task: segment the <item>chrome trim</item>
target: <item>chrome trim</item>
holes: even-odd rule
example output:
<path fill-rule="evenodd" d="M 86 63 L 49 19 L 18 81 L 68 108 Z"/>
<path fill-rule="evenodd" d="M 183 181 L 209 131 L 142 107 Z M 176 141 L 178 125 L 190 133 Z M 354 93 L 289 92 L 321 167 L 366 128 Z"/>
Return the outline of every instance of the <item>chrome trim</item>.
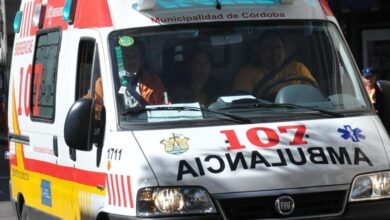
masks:
<path fill-rule="evenodd" d="M 311 193 L 342 190 L 350 190 L 350 186 L 349 184 L 347 185 L 341 185 L 325 186 L 311 187 L 307 187 L 292 189 L 269 190 L 263 191 L 259 191 L 239 192 L 227 193 L 223 193 L 211 194 L 212 198 L 217 200 L 224 199 L 245 198 L 257 197 L 272 196 L 278 196 L 282 194 L 292 194 L 307 193 Z"/>

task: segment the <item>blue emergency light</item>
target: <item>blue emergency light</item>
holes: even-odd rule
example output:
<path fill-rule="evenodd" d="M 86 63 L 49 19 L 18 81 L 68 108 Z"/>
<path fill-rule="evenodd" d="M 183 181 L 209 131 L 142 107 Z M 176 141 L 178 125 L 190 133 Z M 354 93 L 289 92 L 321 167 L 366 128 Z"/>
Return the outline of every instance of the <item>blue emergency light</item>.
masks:
<path fill-rule="evenodd" d="M 22 14 L 24 14 L 20 11 L 17 11 L 15 16 L 13 25 L 14 31 L 15 33 L 19 33 L 22 19 Z"/>
<path fill-rule="evenodd" d="M 77 0 L 66 0 L 63 11 L 63 20 L 68 23 L 73 23 L 75 15 L 76 6 L 77 4 Z"/>

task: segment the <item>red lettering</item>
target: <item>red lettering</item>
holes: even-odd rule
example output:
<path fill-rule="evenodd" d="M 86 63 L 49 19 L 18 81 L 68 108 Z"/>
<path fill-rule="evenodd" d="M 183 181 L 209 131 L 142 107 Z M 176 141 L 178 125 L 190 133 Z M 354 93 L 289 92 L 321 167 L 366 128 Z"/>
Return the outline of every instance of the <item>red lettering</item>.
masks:
<path fill-rule="evenodd" d="M 34 85 L 36 89 L 35 90 L 35 101 L 33 109 L 33 114 L 34 116 L 38 116 L 39 114 L 39 106 L 38 108 L 39 98 L 41 82 L 42 73 L 43 69 L 42 64 L 36 64 L 34 70 Z"/>
<path fill-rule="evenodd" d="M 30 115 L 30 87 L 30 83 L 32 71 L 32 67 L 33 66 L 29 65 L 27 71 L 26 79 L 25 79 L 24 96 L 24 105 L 25 115 L 28 116 Z"/>
<path fill-rule="evenodd" d="M 280 143 L 280 139 L 279 134 L 290 134 L 289 136 L 293 135 L 292 139 L 289 143 L 289 145 L 304 145 L 309 143 L 305 140 L 304 140 L 306 132 L 306 127 L 303 125 L 289 125 L 287 126 L 278 126 L 279 135 L 276 131 L 270 128 L 262 127 L 257 127 L 248 129 L 246 133 L 247 138 L 251 144 L 257 147 L 274 147 Z M 244 149 L 247 147 L 241 144 L 239 140 L 235 131 L 233 130 L 224 130 L 220 132 L 226 136 L 228 145 L 226 150 L 231 150 Z"/>
<path fill-rule="evenodd" d="M 229 145 L 227 148 L 227 150 L 228 150 L 244 149 L 246 147 L 240 143 L 238 139 L 237 135 L 234 130 L 224 130 L 219 132 L 226 135 L 227 141 Z"/>
<path fill-rule="evenodd" d="M 308 142 L 304 140 L 305 130 L 306 132 L 306 127 L 303 125 L 293 125 L 289 126 L 279 126 L 278 128 L 281 133 L 288 133 L 288 130 L 296 130 L 294 136 L 293 140 L 290 142 L 288 143 L 291 145 L 303 145 L 308 143 Z"/>
<path fill-rule="evenodd" d="M 254 145 L 260 147 L 272 147 L 278 144 L 279 142 L 279 137 L 277 133 L 273 130 L 269 128 L 259 127 L 257 128 L 252 128 L 247 131 L 247 137 L 250 142 Z M 265 142 L 260 138 L 258 132 L 261 131 L 267 136 L 268 142 Z"/>

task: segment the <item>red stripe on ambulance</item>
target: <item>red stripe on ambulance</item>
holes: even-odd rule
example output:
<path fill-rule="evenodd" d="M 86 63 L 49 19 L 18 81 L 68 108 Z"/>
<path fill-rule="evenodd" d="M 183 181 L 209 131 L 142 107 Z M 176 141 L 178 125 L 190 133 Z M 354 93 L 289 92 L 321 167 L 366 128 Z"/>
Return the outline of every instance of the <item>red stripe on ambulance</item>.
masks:
<path fill-rule="evenodd" d="M 109 27 L 113 26 L 112 20 L 108 5 L 107 0 L 84 0 L 82 1 L 78 1 L 77 6 L 75 17 L 74 26 L 76 28 L 89 28 L 94 27 L 98 28 L 105 27 Z M 96 15 L 99 14 L 99 16 Z"/>
<path fill-rule="evenodd" d="M 130 207 L 133 208 L 134 208 L 132 197 L 131 185 L 130 176 L 127 176 L 128 189 L 128 193 L 130 201 Z"/>
<path fill-rule="evenodd" d="M 20 29 L 20 34 L 19 32 L 20 37 L 23 37 L 23 33 L 25 24 L 26 22 L 25 23 L 26 15 L 26 4 L 27 6 L 26 2 L 23 6 L 22 15 L 22 19 Z"/>
<path fill-rule="evenodd" d="M 130 176 L 114 174 L 109 174 L 108 177 L 107 181 L 106 181 L 108 185 L 107 186 L 109 192 L 108 195 L 108 205 L 116 206 L 126 208 L 134 208 L 133 200 L 132 197 L 131 184 L 131 180 Z"/>
<path fill-rule="evenodd" d="M 34 4 L 33 2 L 29 2 L 28 5 L 27 21 L 24 34 L 25 37 L 29 36 L 30 31 L 32 24 L 33 9 Z"/>
<path fill-rule="evenodd" d="M 124 202 L 124 207 L 127 207 L 126 195 L 125 192 L 124 179 L 123 175 L 121 175 L 121 179 L 122 191 L 123 201 L 124 199 L 123 204 Z"/>
<path fill-rule="evenodd" d="M 107 191 L 108 197 L 107 195 L 108 200 L 108 204 L 111 204 L 111 190 L 108 183 L 108 178 L 106 178 L 105 184 Z"/>
<path fill-rule="evenodd" d="M 119 186 L 118 175 L 115 175 L 116 189 L 118 197 L 118 205 L 121 206 L 121 194 L 120 190 L 121 191 Z"/>
<path fill-rule="evenodd" d="M 113 205 L 116 206 L 116 197 L 115 192 L 116 194 L 115 190 L 115 187 L 113 186 L 115 186 L 113 181 L 114 181 L 113 175 L 111 173 L 110 175 L 110 179 L 109 183 L 110 181 L 110 186 L 112 190 L 113 201 Z"/>

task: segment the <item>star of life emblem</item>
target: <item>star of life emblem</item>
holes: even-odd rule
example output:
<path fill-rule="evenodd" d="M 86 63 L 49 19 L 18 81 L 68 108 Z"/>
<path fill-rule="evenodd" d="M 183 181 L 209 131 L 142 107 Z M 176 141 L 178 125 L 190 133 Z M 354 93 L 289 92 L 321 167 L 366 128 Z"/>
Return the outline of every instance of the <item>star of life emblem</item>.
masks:
<path fill-rule="evenodd" d="M 344 128 L 340 128 L 339 127 L 338 132 L 342 133 L 341 137 L 346 140 L 350 139 L 354 142 L 360 142 L 360 139 L 365 139 L 365 135 L 361 134 L 362 132 L 362 130 L 358 128 L 353 129 L 351 126 L 352 125 L 344 125 Z"/>

